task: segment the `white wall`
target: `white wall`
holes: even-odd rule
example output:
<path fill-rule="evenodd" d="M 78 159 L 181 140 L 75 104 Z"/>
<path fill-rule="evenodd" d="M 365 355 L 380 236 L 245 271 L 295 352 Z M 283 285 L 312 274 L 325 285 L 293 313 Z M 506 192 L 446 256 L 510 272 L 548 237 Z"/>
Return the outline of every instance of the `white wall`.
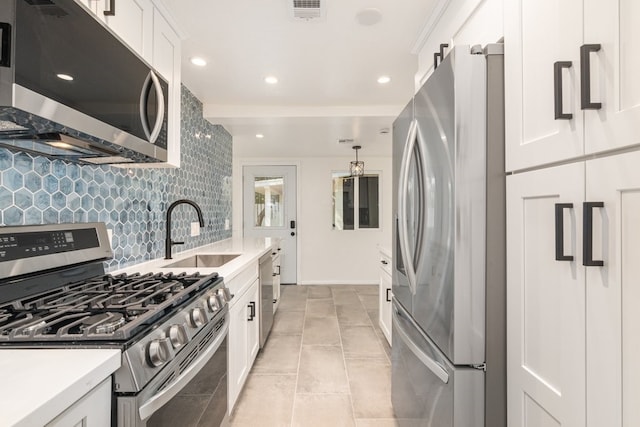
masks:
<path fill-rule="evenodd" d="M 347 171 L 349 162 L 354 158 L 324 157 L 288 158 L 271 159 L 267 158 L 233 158 L 233 236 L 242 235 L 242 169 L 244 165 L 296 165 L 298 169 L 298 284 L 378 284 L 379 269 L 378 245 L 391 248 L 391 199 L 392 187 L 391 156 L 370 158 L 361 154 L 361 159 L 365 161 L 366 172 L 376 172 L 380 173 L 381 197 L 380 203 L 381 213 L 381 228 L 377 230 L 359 230 L 337 231 L 332 229 L 332 172 Z"/>
<path fill-rule="evenodd" d="M 440 43 L 447 43 L 451 46 L 464 44 L 473 45 L 477 44 L 484 45 L 498 41 L 503 35 L 503 1 L 513 1 L 511 0 L 449 0 L 435 24 L 425 27 L 420 39 L 414 49 L 418 54 L 419 63 L 416 75 L 416 91 L 420 88 L 428 76 L 433 70 L 433 53 L 439 50 Z M 442 0 L 443 5 L 447 0 Z"/>

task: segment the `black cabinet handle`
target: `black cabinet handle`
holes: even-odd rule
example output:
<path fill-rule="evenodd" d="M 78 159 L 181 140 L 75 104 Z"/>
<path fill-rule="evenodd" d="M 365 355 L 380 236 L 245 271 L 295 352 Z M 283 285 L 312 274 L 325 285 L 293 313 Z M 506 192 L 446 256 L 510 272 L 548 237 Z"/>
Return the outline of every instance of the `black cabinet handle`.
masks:
<path fill-rule="evenodd" d="M 277 269 L 278 269 L 276 274 L 279 275 L 281 275 L 281 266 L 279 265 L 277 265 Z"/>
<path fill-rule="evenodd" d="M 115 16 L 115 0 L 110 0 L 109 7 L 109 9 L 108 10 L 104 10 L 104 12 L 103 12 L 105 16 Z"/>
<path fill-rule="evenodd" d="M 387 302 L 391 302 L 391 299 L 390 294 L 391 288 L 386 288 L 386 300 Z"/>
<path fill-rule="evenodd" d="M 439 52 L 435 52 L 434 55 L 434 70 L 437 69 L 438 63 L 438 58 L 440 58 L 440 63 L 444 57 L 444 51 L 449 45 L 445 43 L 441 44 L 440 43 L 440 48 Z"/>
<path fill-rule="evenodd" d="M 255 311 L 256 303 L 252 301 L 248 305 L 249 310 L 250 308 L 250 314 L 248 320 L 249 321 L 253 321 L 255 317 Z"/>
<path fill-rule="evenodd" d="M 583 202 L 583 266 L 603 266 L 604 264 L 603 260 L 593 260 L 593 208 L 604 208 L 604 202 Z"/>
<path fill-rule="evenodd" d="M 558 261 L 573 261 L 574 257 L 571 255 L 564 255 L 564 220 L 563 213 L 564 209 L 573 209 L 573 203 L 559 203 L 555 205 L 555 259 Z"/>
<path fill-rule="evenodd" d="M 562 69 L 572 67 L 572 61 L 558 61 L 554 63 L 554 109 L 555 114 L 554 118 L 557 120 L 559 119 L 568 120 L 572 119 L 573 115 L 572 113 L 563 113 L 563 88 Z"/>
<path fill-rule="evenodd" d="M 273 299 L 273 303 L 276 304 L 278 300 L 279 299 Z"/>
<path fill-rule="evenodd" d="M 11 41 L 12 29 L 11 24 L 7 23 L 0 23 L 0 29 L 2 32 L 0 60 L 0 66 L 5 67 L 10 67 L 11 61 Z"/>
<path fill-rule="evenodd" d="M 581 109 L 601 109 L 602 104 L 598 102 L 591 102 L 591 98 L 590 87 L 591 83 L 590 70 L 591 65 L 590 62 L 590 56 L 591 52 L 598 52 L 601 48 L 601 44 L 585 44 L 580 47 L 581 84 Z"/>

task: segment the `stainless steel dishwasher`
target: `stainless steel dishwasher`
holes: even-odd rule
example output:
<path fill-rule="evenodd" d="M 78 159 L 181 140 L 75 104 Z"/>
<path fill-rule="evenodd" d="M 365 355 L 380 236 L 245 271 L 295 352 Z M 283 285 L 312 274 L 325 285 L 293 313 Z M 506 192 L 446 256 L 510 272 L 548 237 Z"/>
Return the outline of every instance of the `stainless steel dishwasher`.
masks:
<path fill-rule="evenodd" d="M 274 315 L 273 310 L 273 282 L 274 278 L 273 259 L 272 251 L 270 251 L 259 259 L 259 276 L 260 298 L 260 348 L 264 347 L 267 338 L 272 328 Z"/>

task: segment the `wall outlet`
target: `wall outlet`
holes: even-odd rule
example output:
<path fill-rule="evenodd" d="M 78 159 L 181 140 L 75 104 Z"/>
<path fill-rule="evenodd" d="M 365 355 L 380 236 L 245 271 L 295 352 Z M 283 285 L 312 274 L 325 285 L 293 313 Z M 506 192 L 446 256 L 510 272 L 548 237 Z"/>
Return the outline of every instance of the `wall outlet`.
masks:
<path fill-rule="evenodd" d="M 200 226 L 198 222 L 191 222 L 191 232 L 190 234 L 192 237 L 201 235 L 200 234 Z"/>
<path fill-rule="evenodd" d="M 225 219 L 224 229 L 227 230 L 229 230 L 230 226 L 230 221 L 227 217 L 227 219 Z"/>
<path fill-rule="evenodd" d="M 113 230 L 111 229 L 107 229 L 107 233 L 109 242 L 109 245 L 112 249 L 113 247 L 112 241 L 113 235 Z"/>

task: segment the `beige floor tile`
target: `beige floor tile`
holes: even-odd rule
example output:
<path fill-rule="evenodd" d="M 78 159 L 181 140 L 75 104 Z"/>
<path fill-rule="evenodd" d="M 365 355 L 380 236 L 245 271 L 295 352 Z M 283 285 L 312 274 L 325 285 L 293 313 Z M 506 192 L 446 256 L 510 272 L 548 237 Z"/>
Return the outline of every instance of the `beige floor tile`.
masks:
<path fill-rule="evenodd" d="M 361 304 L 360 300 L 355 290 L 346 288 L 344 289 L 340 289 L 332 288 L 332 292 L 335 305 L 350 305 Z"/>
<path fill-rule="evenodd" d="M 279 309 L 275 315 L 271 333 L 273 335 L 298 335 L 302 334 L 305 315 L 304 311 L 282 311 Z"/>
<path fill-rule="evenodd" d="M 280 304 L 278 310 L 279 311 L 300 311 L 304 312 L 306 308 L 306 303 L 307 299 L 306 295 L 296 294 L 289 296 L 281 296 Z"/>
<path fill-rule="evenodd" d="M 350 325 L 345 325 L 341 324 L 340 326 L 343 349 L 346 358 L 379 358 L 386 355 L 372 326 Z"/>
<path fill-rule="evenodd" d="M 328 286 L 318 285 L 313 286 L 308 286 L 308 294 L 307 294 L 309 299 L 314 299 L 331 298 L 332 296 L 331 288 Z"/>
<path fill-rule="evenodd" d="M 379 290 L 379 285 L 361 285 L 354 288 L 359 295 L 370 295 L 375 296 L 377 297 Z"/>
<path fill-rule="evenodd" d="M 328 345 L 337 346 L 341 345 L 341 341 L 338 321 L 335 315 L 321 318 L 319 317 L 306 317 L 303 333 L 303 345 Z"/>
<path fill-rule="evenodd" d="M 336 312 L 338 320 L 341 325 L 371 325 L 371 321 L 367 312 L 364 308 L 361 303 L 357 302 L 352 304 L 336 304 Z"/>
<path fill-rule="evenodd" d="M 238 427 L 254 427 L 258 425 L 274 427 L 286 427 L 290 426 L 292 414 L 296 380 L 295 375 L 255 375 L 251 374 L 248 379 L 237 403 L 231 418 L 231 426 Z"/>
<path fill-rule="evenodd" d="M 356 427 L 423 427 L 425 425 L 418 420 L 397 419 L 356 419 Z"/>
<path fill-rule="evenodd" d="M 345 394 L 297 394 L 295 400 L 292 427 L 355 427 L 350 396 Z"/>
<path fill-rule="evenodd" d="M 362 294 L 358 294 L 358 296 L 362 303 L 364 307 L 368 310 L 377 309 L 379 305 L 379 300 L 377 294 L 375 295 Z"/>
<path fill-rule="evenodd" d="M 297 393 L 349 393 L 349 387 L 347 379 L 342 351 L 339 346 L 309 346 L 303 345 L 298 375 Z"/>
<path fill-rule="evenodd" d="M 270 334 L 268 338 L 264 349 L 260 351 L 251 372 L 256 373 L 283 374 L 297 374 L 302 339 L 302 335 L 286 335 Z"/>
<path fill-rule="evenodd" d="M 307 302 L 307 306 L 306 313 L 307 319 L 311 317 L 321 317 L 336 316 L 336 309 L 334 304 L 333 299 L 308 299 Z"/>
<path fill-rule="evenodd" d="M 394 418 L 391 402 L 391 373 L 388 365 L 375 360 L 357 359 L 347 359 L 346 363 L 349 379 L 350 388 L 353 404 L 355 418 Z"/>

